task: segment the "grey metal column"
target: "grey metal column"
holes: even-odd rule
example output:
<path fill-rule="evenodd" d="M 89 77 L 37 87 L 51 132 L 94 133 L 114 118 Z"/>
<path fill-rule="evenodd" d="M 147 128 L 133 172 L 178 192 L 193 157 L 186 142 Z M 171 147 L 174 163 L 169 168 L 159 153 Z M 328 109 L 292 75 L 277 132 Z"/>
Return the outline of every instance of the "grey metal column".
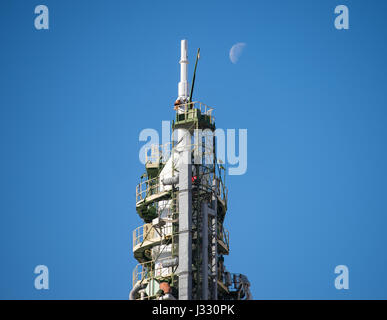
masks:
<path fill-rule="evenodd" d="M 181 142 L 179 172 L 179 195 L 178 199 L 179 203 L 179 265 L 178 269 L 179 281 L 179 300 L 190 300 L 192 297 L 192 193 L 192 182 L 191 178 L 192 174 L 191 155 L 191 134 L 185 130 L 179 129 L 185 132 Z"/>
<path fill-rule="evenodd" d="M 211 222 L 211 267 L 212 291 L 211 293 L 212 299 L 217 300 L 217 291 L 218 269 L 218 265 L 217 242 L 217 193 L 219 181 L 215 178 L 213 181 L 213 189 L 212 206 L 212 210 L 207 210 L 210 215 L 209 219 Z"/>
<path fill-rule="evenodd" d="M 208 203 L 205 201 L 203 201 L 201 207 L 201 211 L 203 219 L 202 220 L 203 225 L 202 228 L 202 255 L 203 253 L 202 262 L 202 299 L 204 300 L 208 300 L 208 245 Z"/>

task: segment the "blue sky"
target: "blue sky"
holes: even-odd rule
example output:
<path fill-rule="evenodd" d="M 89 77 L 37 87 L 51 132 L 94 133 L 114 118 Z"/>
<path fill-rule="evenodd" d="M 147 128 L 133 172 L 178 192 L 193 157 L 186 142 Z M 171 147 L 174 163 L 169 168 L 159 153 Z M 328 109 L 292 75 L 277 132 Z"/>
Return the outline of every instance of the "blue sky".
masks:
<path fill-rule="evenodd" d="M 1 239 L 0 299 L 127 299 L 131 284 L 131 273 L 136 263 L 131 253 L 132 231 L 141 222 L 135 211 L 135 186 L 144 170 L 138 159 L 139 133 L 144 128 L 161 129 L 161 121 L 173 119 L 172 105 L 177 95 L 179 48 L 181 38 L 189 40 L 190 76 L 197 47 L 202 48 L 195 90 L 196 98 L 215 108 L 217 125 L 221 128 L 248 128 L 248 170 L 244 176 L 228 176 L 229 208 L 226 225 L 230 231 L 231 253 L 225 260 L 228 270 L 247 274 L 252 284 L 252 292 L 255 299 L 387 299 L 386 215 L 387 203 L 386 103 L 387 5 L 385 1 L 169 1 L 8 1 L 1 1 L 0 9 L 0 235 Z M 50 271 L 50 289 L 38 291 L 34 288 L 34 266 L 46 264 Z M 50 11 L 50 30 L 34 29 L 34 7 L 39 4 L 46 4 Z M 349 7 L 350 29 L 338 31 L 334 27 L 334 7 L 343 3 Z M 338 291 L 334 286 L 334 267 L 340 264 L 349 266 L 350 289 Z M 237 64 L 231 64 L 228 55 L 231 45 L 244 41 L 247 45 Z"/>

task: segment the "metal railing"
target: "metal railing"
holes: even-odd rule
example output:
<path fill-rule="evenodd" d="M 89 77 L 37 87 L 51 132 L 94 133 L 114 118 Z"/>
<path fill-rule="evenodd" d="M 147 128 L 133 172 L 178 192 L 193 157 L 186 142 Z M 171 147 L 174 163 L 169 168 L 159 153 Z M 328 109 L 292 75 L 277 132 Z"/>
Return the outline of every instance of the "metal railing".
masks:
<path fill-rule="evenodd" d="M 148 163 L 155 164 L 162 163 L 166 163 L 170 157 L 172 152 L 172 144 L 173 143 L 170 142 L 160 145 L 153 144 L 148 148 L 145 151 L 145 162 Z M 150 153 L 149 155 L 149 151 L 150 149 Z"/>
<path fill-rule="evenodd" d="M 218 223 L 218 239 L 222 241 L 226 246 L 229 251 L 229 231 L 220 223 Z"/>
<path fill-rule="evenodd" d="M 145 224 L 138 227 L 133 231 L 133 248 L 142 243 L 146 240 L 148 239 L 152 239 L 153 237 L 154 230 L 152 230 L 152 224 L 150 223 L 146 224 Z"/>
<path fill-rule="evenodd" d="M 169 236 L 171 236 L 173 231 L 172 223 L 170 222 L 166 222 L 166 224 L 156 229 L 151 223 L 145 224 L 136 228 L 133 232 L 133 250 L 137 246 L 142 244 L 146 241 L 155 242 L 161 241 L 164 237 Z"/>
<path fill-rule="evenodd" d="M 196 114 L 197 110 L 199 110 L 201 115 L 207 115 L 211 124 L 215 124 L 215 118 L 212 113 L 214 109 L 208 106 L 203 103 L 198 101 L 193 101 L 195 102 L 191 102 L 174 106 L 174 108 L 179 116 L 179 120 L 184 120 L 193 119 L 193 118 Z"/>
<path fill-rule="evenodd" d="M 228 194 L 228 189 L 225 184 L 225 177 L 226 179 L 225 169 L 221 163 L 217 163 L 216 165 L 215 172 L 217 172 L 216 176 L 217 178 L 217 192 L 220 197 L 226 204 L 227 206 Z"/>
<path fill-rule="evenodd" d="M 142 200 L 151 195 L 159 193 L 160 189 L 159 178 L 157 177 L 152 179 L 143 181 L 139 183 L 136 187 L 136 203 Z"/>
<path fill-rule="evenodd" d="M 221 179 L 219 179 L 218 189 L 218 193 L 220 196 L 220 197 L 226 204 L 227 206 L 228 194 L 228 189 L 225 185 L 223 180 Z"/>
<path fill-rule="evenodd" d="M 146 282 L 153 279 L 165 278 L 171 276 L 174 272 L 175 267 L 171 266 L 164 267 L 162 262 L 170 261 L 172 257 L 166 257 L 168 258 L 159 259 L 155 261 L 153 260 L 148 262 L 137 264 L 133 271 L 133 286 L 140 281 L 141 283 Z"/>

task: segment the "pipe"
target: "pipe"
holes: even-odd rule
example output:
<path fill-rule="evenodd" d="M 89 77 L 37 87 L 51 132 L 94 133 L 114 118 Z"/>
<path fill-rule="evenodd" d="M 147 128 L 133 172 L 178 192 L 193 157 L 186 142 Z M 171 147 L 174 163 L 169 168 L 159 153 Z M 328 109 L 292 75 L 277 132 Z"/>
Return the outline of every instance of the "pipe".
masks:
<path fill-rule="evenodd" d="M 174 185 L 178 183 L 179 181 L 179 176 L 177 175 L 178 176 L 169 177 L 171 178 L 166 178 L 162 179 L 163 186 L 164 185 Z"/>
<path fill-rule="evenodd" d="M 173 257 L 175 258 L 166 259 L 162 261 L 162 267 L 165 268 L 169 267 L 173 267 L 177 265 L 178 265 L 178 257 Z"/>
<path fill-rule="evenodd" d="M 139 291 L 140 295 L 140 300 L 145 300 L 145 293 L 146 295 L 145 289 L 142 289 Z"/>
<path fill-rule="evenodd" d="M 130 292 L 129 296 L 129 300 L 136 300 L 136 295 L 141 289 L 145 288 L 145 285 L 141 283 L 136 283 L 135 285 Z"/>
<path fill-rule="evenodd" d="M 172 294 L 168 293 L 164 295 L 159 297 L 158 300 L 176 300 L 176 299 Z"/>
<path fill-rule="evenodd" d="M 241 288 L 243 291 L 245 295 L 245 300 L 251 300 L 252 298 L 252 296 L 249 287 L 250 289 L 250 283 L 246 275 L 240 274 L 239 279 L 240 277 Z"/>
<path fill-rule="evenodd" d="M 246 296 L 246 300 L 252 300 L 252 296 L 249 288 L 247 285 L 247 288 L 245 290 Z"/>

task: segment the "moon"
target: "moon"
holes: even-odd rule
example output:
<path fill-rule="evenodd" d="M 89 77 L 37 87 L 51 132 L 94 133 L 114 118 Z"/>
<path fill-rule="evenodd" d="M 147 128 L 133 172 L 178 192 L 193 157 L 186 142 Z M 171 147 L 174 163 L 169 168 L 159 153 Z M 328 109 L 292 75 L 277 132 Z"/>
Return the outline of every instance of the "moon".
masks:
<path fill-rule="evenodd" d="M 230 50 L 229 55 L 230 59 L 233 64 L 236 64 L 238 61 L 243 51 L 246 46 L 246 43 L 241 42 L 239 43 L 234 44 Z"/>

